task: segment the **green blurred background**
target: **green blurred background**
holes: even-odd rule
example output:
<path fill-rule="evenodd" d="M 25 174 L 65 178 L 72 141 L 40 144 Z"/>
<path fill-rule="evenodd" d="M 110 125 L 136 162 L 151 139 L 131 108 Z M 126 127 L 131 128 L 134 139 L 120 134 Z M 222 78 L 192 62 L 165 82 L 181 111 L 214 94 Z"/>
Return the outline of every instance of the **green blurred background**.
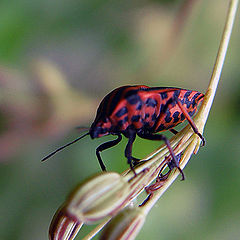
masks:
<path fill-rule="evenodd" d="M 53 215 L 72 188 L 84 179 L 100 170 L 95 154 L 95 148 L 101 143 L 113 137 L 106 137 L 92 141 L 90 138 L 86 138 L 45 162 L 39 162 L 42 157 L 59 146 L 79 136 L 80 132 L 75 126 L 89 126 L 93 120 L 98 103 L 112 89 L 125 84 L 145 84 L 151 86 L 174 86 L 198 90 L 204 92 L 208 84 L 224 24 L 228 3 L 223 0 L 174 1 L 146 0 L 131 1 L 83 0 L 78 1 L 48 0 L 1 0 L 0 5 L 0 170 L 0 240 L 14 240 L 47 239 L 48 226 Z M 167 239 L 172 240 L 187 239 L 239 239 L 240 233 L 240 150 L 239 143 L 240 73 L 239 26 L 240 12 L 237 18 L 216 97 L 204 133 L 207 143 L 191 160 L 185 169 L 186 180 L 182 182 L 178 179 L 165 194 L 147 218 L 146 222 L 137 239 Z M 122 143 L 102 154 L 108 170 L 123 171 L 127 166 L 123 153 L 126 139 Z M 160 143 L 137 139 L 134 148 L 134 156 L 143 157 L 158 147 Z M 90 230 L 86 226 L 75 239 L 80 239 Z"/>

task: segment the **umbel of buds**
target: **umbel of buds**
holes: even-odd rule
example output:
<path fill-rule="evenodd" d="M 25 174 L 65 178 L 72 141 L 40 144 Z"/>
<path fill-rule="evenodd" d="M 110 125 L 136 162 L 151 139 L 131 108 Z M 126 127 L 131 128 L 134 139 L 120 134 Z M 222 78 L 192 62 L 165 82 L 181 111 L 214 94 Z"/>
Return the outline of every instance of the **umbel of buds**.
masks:
<path fill-rule="evenodd" d="M 141 208 L 137 207 L 132 208 L 128 207 L 123 210 L 117 215 L 113 218 L 111 220 L 104 228 L 101 234 L 100 239 L 101 240 L 107 240 L 105 239 L 112 240 L 120 239 L 123 240 L 134 240 L 137 235 L 145 221 L 145 215 Z"/>
<path fill-rule="evenodd" d="M 90 179 L 76 188 L 55 215 L 50 226 L 49 233 L 50 240 L 73 240 L 81 227 L 85 223 L 93 223 L 108 216 L 108 220 L 113 217 L 105 227 L 100 237 L 101 240 L 134 239 L 138 233 L 145 220 L 145 217 L 158 200 L 177 177 L 179 172 L 170 168 L 170 174 L 161 175 L 165 165 L 169 163 L 164 160 L 168 153 L 166 146 L 161 146 L 144 161 L 135 169 L 137 174 L 135 177 L 131 172 L 124 173 L 124 177 L 116 173 L 103 173 Z M 198 112 L 193 120 L 201 134 L 202 133 L 210 111 L 219 80 L 229 42 L 238 4 L 238 0 L 231 0 L 229 6 L 225 27 L 211 78 L 201 106 Z M 170 143 L 176 155 L 183 153 L 179 163 L 180 170 L 184 168 L 193 153 L 197 153 L 200 146 L 200 140 L 197 134 L 195 134 L 190 126 L 187 126 L 171 139 Z M 156 178 L 156 182 L 148 187 L 148 197 L 138 207 L 130 208 L 128 207 L 120 211 L 124 207 L 146 187 L 152 182 Z M 83 239 L 92 239 L 105 225 L 101 223 L 97 228 Z"/>
<path fill-rule="evenodd" d="M 128 196 L 130 191 L 129 186 L 125 179 L 119 174 L 112 172 L 105 172 L 93 177 L 80 185 L 71 193 L 63 205 L 56 213 L 51 223 L 49 231 L 49 236 L 51 240 L 67 240 L 74 239 L 74 237 L 80 229 L 83 223 L 94 223 L 99 220 L 107 216 L 112 215 L 121 207 Z"/>
<path fill-rule="evenodd" d="M 50 225 L 49 232 L 49 239 L 53 240 L 73 240 L 79 231 L 83 223 L 77 219 L 72 217 L 68 215 L 66 210 L 64 206 L 62 207 L 60 207 L 54 216 L 52 221 Z"/>
<path fill-rule="evenodd" d="M 106 172 L 98 175 L 77 187 L 70 195 L 66 202 L 66 209 L 69 214 L 74 216 L 85 223 L 93 223 L 109 215 L 113 215 L 122 204 L 128 195 L 130 189 L 128 184 L 120 174 L 113 172 Z"/>

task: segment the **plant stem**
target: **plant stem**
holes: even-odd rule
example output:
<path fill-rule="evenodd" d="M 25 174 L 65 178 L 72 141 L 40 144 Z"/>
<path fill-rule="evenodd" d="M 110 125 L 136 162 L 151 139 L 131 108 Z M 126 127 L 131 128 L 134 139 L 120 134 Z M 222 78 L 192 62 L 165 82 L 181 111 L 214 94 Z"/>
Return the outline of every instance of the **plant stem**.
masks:
<path fill-rule="evenodd" d="M 231 0 L 229 4 L 228 13 L 227 12 L 227 17 L 222 37 L 215 62 L 215 63 L 211 77 L 208 88 L 207 89 L 204 100 L 198 112 L 198 115 L 201 115 L 201 123 L 197 124 L 200 130 L 203 131 L 203 129 L 207 119 L 215 94 L 217 87 L 221 74 L 225 58 L 229 42 L 231 35 L 232 30 L 237 9 L 238 5 L 238 0 Z"/>
<path fill-rule="evenodd" d="M 206 93 L 204 100 L 199 110 L 194 119 L 194 121 L 198 128 L 200 132 L 203 132 L 204 127 L 208 117 L 213 101 L 221 74 L 229 42 L 238 5 L 238 0 L 231 0 L 229 5 L 227 17 L 221 40 L 212 74 Z M 158 190 L 154 191 L 152 198 L 150 198 L 148 202 L 142 206 L 143 211 L 147 214 L 163 194 L 170 186 L 175 180 L 179 174 L 179 171 L 174 170 L 176 171 L 168 178 L 163 186 Z M 191 156 L 196 150 L 199 146 L 200 141 L 198 136 L 195 134 L 192 135 L 193 139 L 186 149 L 181 160 L 180 165 L 181 169 L 183 169 L 189 160 Z M 190 128 L 187 125 L 180 133 L 188 132 Z"/>
<path fill-rule="evenodd" d="M 199 110 L 194 119 L 194 121 L 200 132 L 202 133 L 210 111 L 216 91 L 217 87 L 220 77 L 229 42 L 237 9 L 238 4 L 238 0 L 231 0 L 229 6 L 227 17 L 222 37 L 215 62 L 211 78 L 205 95 L 204 100 Z M 170 140 L 172 148 L 173 146 L 176 155 L 177 154 L 184 151 L 180 164 L 179 163 L 181 170 L 185 167 L 193 153 L 196 153 L 200 145 L 200 139 L 193 131 L 191 127 L 188 125 Z M 145 215 L 149 212 L 154 205 L 164 193 L 176 179 L 179 174 L 179 170 L 174 170 L 173 172 L 164 183 L 162 187 L 152 193 L 152 197 L 143 205 L 142 204 L 141 208 Z M 138 173 L 149 167 L 150 168 L 155 168 L 163 163 L 167 154 L 168 156 L 168 150 L 165 145 L 163 145 L 151 154 L 145 158 L 147 161 L 135 169 L 137 173 Z M 109 219 L 109 218 L 98 226 L 90 233 L 83 239 L 85 240 L 90 239 L 96 235 L 103 227 Z M 123 173 L 124 178 L 130 180 L 133 176 L 133 172 L 128 170 Z M 144 188 L 142 186 L 142 191 Z"/>

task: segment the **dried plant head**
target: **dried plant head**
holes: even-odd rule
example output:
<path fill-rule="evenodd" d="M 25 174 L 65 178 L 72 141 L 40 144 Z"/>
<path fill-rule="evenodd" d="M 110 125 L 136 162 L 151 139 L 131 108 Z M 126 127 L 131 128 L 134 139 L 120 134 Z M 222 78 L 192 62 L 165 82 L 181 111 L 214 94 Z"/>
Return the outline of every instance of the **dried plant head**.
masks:
<path fill-rule="evenodd" d="M 76 236 L 76 231 L 72 230 L 71 226 L 77 226 L 78 231 L 82 224 L 94 223 L 101 220 L 103 221 L 91 232 L 83 238 L 85 240 L 93 238 L 99 231 L 103 229 L 100 239 L 134 239 L 140 230 L 148 213 L 163 194 L 175 180 L 179 174 L 178 169 L 173 168 L 165 175 L 158 174 L 169 164 L 169 151 L 165 144 L 163 145 L 143 160 L 135 169 L 137 175 L 135 176 L 133 172 L 128 169 L 122 175 L 115 173 L 105 172 L 93 177 L 76 189 L 64 203 L 64 207 L 58 211 L 53 220 L 51 226 L 61 226 L 67 215 L 70 218 L 69 223 L 70 228 L 68 236 L 72 236 L 71 232 Z M 211 108 L 221 73 L 231 34 L 238 3 L 238 0 L 232 0 L 230 3 L 226 22 L 212 74 L 204 99 L 197 114 L 193 119 L 200 133 L 202 134 Z M 186 127 L 169 140 L 174 151 L 175 155 L 179 157 L 179 167 L 183 170 L 192 155 L 197 153 L 201 144 L 201 140 L 188 124 Z M 148 196 L 141 204 L 125 208 L 138 196 L 146 189 Z M 55 237 L 53 231 L 59 232 L 58 227 L 50 227 L 50 239 L 61 240 L 74 238 Z"/>

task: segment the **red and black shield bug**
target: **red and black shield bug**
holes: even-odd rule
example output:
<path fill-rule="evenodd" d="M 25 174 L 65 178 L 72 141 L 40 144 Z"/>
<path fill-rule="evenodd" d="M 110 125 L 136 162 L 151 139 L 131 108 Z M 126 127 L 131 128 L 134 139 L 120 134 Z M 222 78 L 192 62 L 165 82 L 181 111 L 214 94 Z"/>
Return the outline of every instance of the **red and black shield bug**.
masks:
<path fill-rule="evenodd" d="M 102 170 L 105 172 L 106 168 L 100 156 L 100 152 L 116 145 L 121 141 L 123 135 L 129 140 L 125 149 L 125 156 L 131 168 L 135 174 L 134 167 L 138 160 L 132 156 L 132 147 L 134 140 L 135 142 L 136 135 L 142 138 L 152 140 L 162 140 L 166 143 L 175 166 L 180 170 L 183 180 L 184 177 L 183 173 L 179 166 L 178 162 L 167 138 L 163 135 L 157 133 L 169 130 L 175 134 L 178 132 L 172 128 L 176 126 L 187 119 L 194 131 L 202 140 L 203 145 L 205 144 L 205 140 L 199 131 L 191 118 L 197 110 L 197 108 L 203 99 L 204 95 L 197 91 L 171 87 L 150 87 L 143 85 L 138 85 L 134 86 L 123 86 L 114 90 L 104 97 L 99 106 L 97 112 L 96 117 L 89 130 L 87 133 L 71 142 L 59 148 L 44 158 L 43 161 L 55 154 L 55 153 L 89 135 L 92 139 L 101 137 L 107 135 L 116 135 L 117 139 L 106 142 L 97 147 L 96 152 L 97 157 Z"/>

